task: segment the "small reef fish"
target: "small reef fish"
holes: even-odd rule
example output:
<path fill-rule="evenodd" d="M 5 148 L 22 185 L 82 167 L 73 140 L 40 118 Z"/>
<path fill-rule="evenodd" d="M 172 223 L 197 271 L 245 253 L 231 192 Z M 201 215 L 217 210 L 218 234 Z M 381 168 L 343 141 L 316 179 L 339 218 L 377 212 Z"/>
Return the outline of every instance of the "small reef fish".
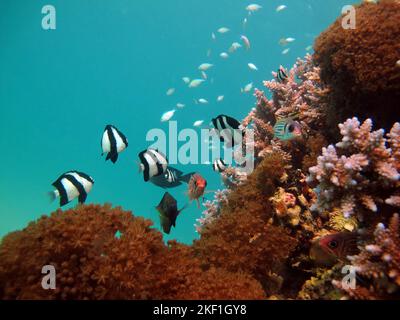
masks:
<path fill-rule="evenodd" d="M 276 78 L 278 82 L 283 83 L 287 81 L 288 77 L 287 71 L 282 67 L 284 66 L 280 66 L 276 74 Z"/>
<path fill-rule="evenodd" d="M 174 94 L 175 90 L 175 88 L 169 88 L 166 93 L 167 96 L 170 96 Z"/>
<path fill-rule="evenodd" d="M 311 51 L 313 48 L 313 46 L 311 45 L 308 46 L 304 49 L 307 51 Z"/>
<path fill-rule="evenodd" d="M 190 78 L 188 77 L 183 77 L 182 79 L 185 84 L 189 84 L 190 82 Z"/>
<path fill-rule="evenodd" d="M 167 167 L 166 171 L 162 174 L 157 176 L 154 176 L 150 178 L 150 182 L 157 186 L 158 186 L 165 189 L 168 188 L 173 188 L 181 185 L 182 183 L 183 182 L 188 183 L 193 172 L 189 174 L 185 175 L 179 170 L 172 167 Z"/>
<path fill-rule="evenodd" d="M 249 39 L 244 35 L 240 35 L 242 36 L 240 37 L 244 44 L 247 50 L 249 50 L 251 46 Z"/>
<path fill-rule="evenodd" d="M 56 190 L 49 192 L 49 196 L 52 202 L 59 197 L 60 201 L 59 203 L 61 207 L 78 197 L 78 202 L 81 204 L 85 202 L 88 194 L 91 190 L 93 186 L 94 182 L 93 178 L 86 174 L 82 172 L 76 171 L 70 171 L 61 175 L 56 181 L 52 183 Z"/>
<path fill-rule="evenodd" d="M 247 24 L 247 18 L 244 18 L 242 24 L 243 28 L 245 28 Z"/>
<path fill-rule="evenodd" d="M 187 193 L 190 201 L 196 200 L 198 208 L 200 208 L 200 205 L 199 198 L 204 196 L 206 185 L 207 187 L 207 182 L 200 174 L 196 173 L 191 176 L 191 177 L 188 184 L 188 191 Z"/>
<path fill-rule="evenodd" d="M 170 120 L 173 116 L 176 110 L 174 109 L 169 111 L 168 111 L 164 113 L 161 117 L 161 122 L 165 122 Z"/>
<path fill-rule="evenodd" d="M 113 125 L 107 125 L 104 130 L 101 143 L 102 149 L 102 156 L 107 152 L 106 161 L 110 159 L 114 164 L 118 158 L 118 154 L 125 150 L 128 146 L 128 141 L 125 135 L 121 132 Z"/>
<path fill-rule="evenodd" d="M 216 40 L 216 36 L 214 32 L 212 32 L 211 35 L 212 40 Z"/>
<path fill-rule="evenodd" d="M 278 12 L 282 11 L 288 7 L 285 5 L 280 5 L 276 8 L 276 12 Z"/>
<path fill-rule="evenodd" d="M 243 46 L 241 44 L 237 42 L 233 42 L 229 49 L 227 50 L 231 53 L 235 52 L 235 51 L 241 47 Z"/>
<path fill-rule="evenodd" d="M 208 49 L 206 55 L 208 57 L 212 56 L 211 55 L 211 51 L 212 53 L 211 49 Z"/>
<path fill-rule="evenodd" d="M 220 173 L 226 170 L 227 167 L 224 161 L 220 158 L 221 159 L 215 159 L 213 163 L 213 170 L 217 172 L 221 172 Z"/>
<path fill-rule="evenodd" d="M 178 103 L 176 104 L 177 108 L 184 108 L 185 106 L 186 105 L 182 103 Z"/>
<path fill-rule="evenodd" d="M 246 84 L 242 91 L 246 93 L 250 92 L 253 87 L 253 82 Z"/>
<path fill-rule="evenodd" d="M 310 257 L 314 260 L 316 264 L 320 265 L 329 266 L 335 264 L 339 260 L 345 260 L 349 256 L 357 254 L 359 250 L 358 251 L 357 244 L 358 234 L 354 232 L 340 232 L 327 235 L 317 239 L 312 243 L 310 251 Z"/>
<path fill-rule="evenodd" d="M 284 49 L 282 52 L 282 54 L 285 55 L 288 53 L 289 53 L 290 49 L 288 48 Z"/>
<path fill-rule="evenodd" d="M 202 78 L 205 80 L 207 80 L 207 74 L 203 71 L 201 71 Z"/>
<path fill-rule="evenodd" d="M 203 124 L 204 120 L 198 120 L 194 122 L 193 125 L 195 127 L 199 127 Z"/>
<path fill-rule="evenodd" d="M 168 163 L 166 156 L 161 153 L 156 149 L 150 148 L 142 151 L 138 155 L 140 162 L 139 166 L 139 170 L 143 172 L 144 181 L 147 182 L 153 177 L 161 175 L 165 173 L 167 169 Z"/>
<path fill-rule="evenodd" d="M 279 44 L 282 46 L 285 46 L 289 44 L 290 43 L 295 41 L 295 38 L 287 37 L 289 38 L 282 38 L 279 40 Z"/>
<path fill-rule="evenodd" d="M 248 67 L 252 70 L 257 71 L 258 69 L 255 64 L 251 63 L 248 63 Z"/>
<path fill-rule="evenodd" d="M 204 79 L 193 79 L 189 84 L 189 88 L 195 88 L 197 87 L 205 81 Z"/>
<path fill-rule="evenodd" d="M 224 100 L 224 95 L 219 95 L 217 98 L 217 102 L 220 102 Z"/>
<path fill-rule="evenodd" d="M 198 102 L 202 104 L 208 104 L 208 101 L 206 99 L 202 98 L 198 99 Z"/>
<path fill-rule="evenodd" d="M 230 56 L 225 52 L 221 52 L 223 53 L 220 53 L 220 57 L 224 59 L 226 59 Z"/>
<path fill-rule="evenodd" d="M 217 30 L 217 31 L 222 34 L 226 33 L 230 31 L 230 29 L 225 27 L 222 27 Z"/>
<path fill-rule="evenodd" d="M 179 210 L 177 208 L 177 202 L 175 198 L 167 192 L 166 192 L 163 197 L 159 204 L 156 208 L 159 213 L 160 221 L 161 226 L 165 234 L 169 234 L 172 226 L 176 227 L 176 220 L 178 216 L 186 207 L 186 206 Z"/>
<path fill-rule="evenodd" d="M 255 4 L 251 4 L 247 6 L 246 9 L 247 11 L 251 12 L 255 12 L 261 9 L 262 7 L 261 5 Z"/>
<path fill-rule="evenodd" d="M 203 64 L 199 65 L 198 69 L 201 71 L 206 71 L 214 66 L 213 64 L 209 63 L 201 63 Z"/>
<path fill-rule="evenodd" d="M 302 135 L 301 126 L 299 122 L 295 121 L 290 117 L 288 118 L 279 118 L 276 122 L 273 129 L 274 129 L 274 137 L 279 139 L 280 140 L 285 141 L 293 139 L 301 136 Z"/>
<path fill-rule="evenodd" d="M 284 46 L 286 46 L 288 44 L 285 38 L 281 38 L 279 41 L 279 45 Z"/>
<path fill-rule="evenodd" d="M 214 127 L 214 131 L 219 135 L 220 141 L 224 143 L 227 148 L 231 147 L 241 143 L 244 133 L 242 129 L 241 123 L 237 120 L 229 116 L 221 114 L 216 117 L 217 118 L 212 119 L 212 124 Z"/>

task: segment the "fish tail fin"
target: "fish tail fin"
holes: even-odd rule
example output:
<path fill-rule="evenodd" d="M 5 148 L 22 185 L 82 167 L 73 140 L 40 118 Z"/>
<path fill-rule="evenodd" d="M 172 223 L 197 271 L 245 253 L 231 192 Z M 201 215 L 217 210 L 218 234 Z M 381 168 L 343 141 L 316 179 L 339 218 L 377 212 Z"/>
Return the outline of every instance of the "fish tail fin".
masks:
<path fill-rule="evenodd" d="M 184 210 L 188 208 L 189 204 L 190 203 L 187 203 L 179 210 L 179 214 Z"/>
<path fill-rule="evenodd" d="M 105 160 L 108 161 L 106 160 L 111 160 L 114 164 L 117 161 L 118 157 L 118 153 L 116 152 L 109 152 L 109 154 L 108 152 Z"/>
<path fill-rule="evenodd" d="M 111 161 L 115 164 L 118 158 L 118 154 L 119 153 L 115 152 L 111 154 L 110 157 Z"/>
<path fill-rule="evenodd" d="M 181 176 L 179 179 L 179 181 L 182 181 L 186 183 L 190 183 L 189 182 L 193 174 L 195 174 L 195 172 L 192 172 Z"/>
<path fill-rule="evenodd" d="M 47 193 L 48 198 L 50 203 L 52 203 L 57 197 L 57 195 L 55 191 L 51 191 Z"/>

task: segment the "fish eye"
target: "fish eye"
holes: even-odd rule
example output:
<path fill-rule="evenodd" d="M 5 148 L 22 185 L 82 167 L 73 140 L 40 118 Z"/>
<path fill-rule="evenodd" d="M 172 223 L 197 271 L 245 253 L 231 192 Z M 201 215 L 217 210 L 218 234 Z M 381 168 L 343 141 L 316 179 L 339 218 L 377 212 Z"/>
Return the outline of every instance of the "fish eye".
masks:
<path fill-rule="evenodd" d="M 293 132 L 294 130 L 294 125 L 292 124 L 291 123 L 288 127 L 289 132 Z"/>
<path fill-rule="evenodd" d="M 333 240 L 329 242 L 328 245 L 329 247 L 333 249 L 337 248 L 338 244 L 338 242 L 334 240 Z"/>

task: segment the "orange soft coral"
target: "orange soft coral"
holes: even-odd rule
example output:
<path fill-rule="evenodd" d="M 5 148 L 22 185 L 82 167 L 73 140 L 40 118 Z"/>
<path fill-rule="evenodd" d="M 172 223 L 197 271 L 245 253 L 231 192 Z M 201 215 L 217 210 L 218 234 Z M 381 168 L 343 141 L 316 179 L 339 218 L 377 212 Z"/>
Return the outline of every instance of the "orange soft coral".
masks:
<path fill-rule="evenodd" d="M 11 233 L 4 238 L 0 247 L 0 299 L 186 299 L 190 298 L 203 299 L 261 299 L 265 296 L 260 284 L 249 276 L 227 272 L 223 270 L 202 270 L 200 260 L 195 257 L 191 247 L 173 242 L 167 245 L 163 242 L 161 233 L 151 227 L 151 221 L 134 216 L 129 212 L 109 206 L 89 205 L 66 211 L 57 210 L 50 217 L 44 216 L 21 231 Z M 54 265 L 56 272 L 56 290 L 44 290 L 41 286 L 42 277 L 41 270 L 44 265 Z M 121 237 L 114 236 L 118 230 Z"/>
<path fill-rule="evenodd" d="M 205 265 L 225 269 L 231 272 L 244 272 L 251 275 L 262 283 L 265 290 L 268 286 L 268 280 L 270 274 L 283 275 L 287 259 L 296 246 L 296 239 L 290 236 L 284 228 L 277 226 L 271 225 L 273 210 L 269 197 L 273 195 L 285 171 L 285 164 L 280 155 L 272 154 L 266 157 L 244 183 L 238 186 L 236 190 L 229 194 L 227 204 L 222 207 L 220 216 L 213 222 L 205 226 L 202 230 L 200 239 L 193 246 Z M 274 293 L 267 290 L 267 295 Z"/>
<path fill-rule="evenodd" d="M 342 29 L 342 17 L 338 18 L 335 23 L 318 37 L 315 44 L 315 60 L 321 68 L 321 79 L 328 84 L 332 91 L 331 98 L 332 104 L 328 113 L 328 128 L 337 136 L 337 123 L 341 122 L 350 117 L 357 116 L 362 120 L 371 116 L 378 127 L 389 128 L 394 120 L 400 118 L 398 103 L 400 99 L 400 68 L 395 66 L 400 54 L 400 5 L 398 1 L 390 0 L 383 0 L 376 4 L 364 3 L 356 7 L 356 29 Z"/>

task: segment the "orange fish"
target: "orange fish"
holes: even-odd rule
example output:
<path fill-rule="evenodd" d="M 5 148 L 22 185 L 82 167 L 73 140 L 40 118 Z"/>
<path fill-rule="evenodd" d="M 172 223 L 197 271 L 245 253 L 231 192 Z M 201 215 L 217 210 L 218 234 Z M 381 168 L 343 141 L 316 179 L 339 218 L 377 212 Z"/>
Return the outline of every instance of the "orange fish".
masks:
<path fill-rule="evenodd" d="M 354 255 L 358 253 L 357 242 L 358 235 L 353 232 L 340 232 L 327 235 L 320 238 L 313 242 L 311 247 L 310 254 L 311 258 L 319 265 L 329 266 L 335 264 L 339 260 L 346 260 L 347 256 Z"/>
<path fill-rule="evenodd" d="M 191 177 L 188 183 L 188 191 L 187 193 L 190 200 L 196 200 L 198 208 L 200 208 L 200 205 L 199 198 L 203 196 L 205 192 L 205 189 L 207 185 L 207 182 L 200 174 L 196 173 L 191 176 Z"/>

